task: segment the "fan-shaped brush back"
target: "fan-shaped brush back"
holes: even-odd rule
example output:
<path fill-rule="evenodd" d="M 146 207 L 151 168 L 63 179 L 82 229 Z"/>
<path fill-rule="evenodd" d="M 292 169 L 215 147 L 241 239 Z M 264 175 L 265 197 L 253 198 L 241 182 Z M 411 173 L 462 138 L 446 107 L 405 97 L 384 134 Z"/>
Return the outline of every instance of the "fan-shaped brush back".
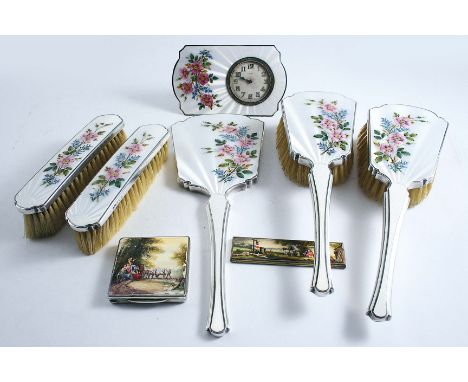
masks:
<path fill-rule="evenodd" d="M 411 189 L 423 186 L 426 182 L 432 182 L 436 169 L 439 155 L 448 126 L 447 122 L 429 110 L 411 106 L 401 105 L 384 105 L 376 108 L 370 109 L 369 114 L 368 141 L 370 164 L 374 171 L 377 171 L 377 178 L 384 182 L 399 183 Z"/>
<path fill-rule="evenodd" d="M 342 158 L 351 155 L 356 102 L 351 99 L 339 94 L 327 92 L 300 92 L 282 100 L 283 119 L 287 134 L 290 154 L 295 158 L 299 156 L 298 163 L 311 167 L 315 164 L 321 163 L 338 165 L 342 164 Z"/>
<path fill-rule="evenodd" d="M 210 195 L 215 194 L 223 194 L 236 187 L 248 185 L 257 178 L 259 157 L 263 138 L 263 121 L 242 116 L 226 114 L 193 117 L 172 126 L 172 133 L 178 171 L 179 181 L 192 190 L 203 192 Z"/>

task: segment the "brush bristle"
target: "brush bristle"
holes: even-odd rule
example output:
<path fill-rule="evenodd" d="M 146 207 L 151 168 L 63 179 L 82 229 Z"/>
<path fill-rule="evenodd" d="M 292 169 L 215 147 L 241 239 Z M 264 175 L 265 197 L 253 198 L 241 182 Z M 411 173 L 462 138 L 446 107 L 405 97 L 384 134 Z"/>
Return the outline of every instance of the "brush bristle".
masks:
<path fill-rule="evenodd" d="M 59 196 L 51 206 L 43 212 L 32 214 L 24 214 L 24 228 L 26 238 L 35 239 L 51 236 L 58 232 L 65 223 L 65 212 L 95 175 L 126 140 L 126 134 L 122 129 L 118 134 L 107 143 L 80 172 L 71 183 Z"/>
<path fill-rule="evenodd" d="M 76 240 L 79 247 L 82 252 L 89 255 L 95 253 L 105 245 L 120 229 L 131 214 L 137 207 L 141 199 L 155 178 L 161 167 L 166 160 L 168 155 L 168 143 L 166 143 L 159 152 L 146 167 L 135 182 L 108 219 L 103 226 L 97 229 L 89 231 L 76 233 Z"/>
<path fill-rule="evenodd" d="M 367 123 L 361 130 L 358 136 L 357 146 L 358 154 L 358 174 L 359 184 L 362 190 L 372 199 L 381 202 L 385 191 L 387 189 L 387 185 L 375 178 L 369 168 L 368 141 L 368 134 Z M 410 202 L 409 208 L 418 204 L 427 197 L 432 187 L 432 182 L 421 187 L 409 190 Z"/>
<path fill-rule="evenodd" d="M 281 119 L 277 128 L 277 135 L 276 146 L 282 168 L 287 177 L 294 182 L 303 186 L 308 186 L 308 176 L 310 172 L 310 168 L 295 161 L 290 155 L 289 150 L 288 141 L 284 124 L 283 119 Z M 332 167 L 333 179 L 333 185 L 337 185 L 343 183 L 348 178 L 351 171 L 353 163 L 353 154 L 351 151 L 351 155 L 348 155 L 341 165 Z"/>

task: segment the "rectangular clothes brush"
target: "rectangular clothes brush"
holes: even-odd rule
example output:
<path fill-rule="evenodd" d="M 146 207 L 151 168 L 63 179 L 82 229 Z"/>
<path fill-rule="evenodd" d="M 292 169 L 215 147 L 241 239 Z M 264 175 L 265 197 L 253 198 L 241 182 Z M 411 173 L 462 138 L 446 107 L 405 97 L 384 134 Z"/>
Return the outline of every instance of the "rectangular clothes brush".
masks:
<path fill-rule="evenodd" d="M 167 158 L 169 131 L 162 125 L 146 125 L 138 128 L 109 160 L 66 212 L 66 218 L 72 229 L 76 231 L 76 241 L 82 252 L 86 254 L 94 254 L 108 242 L 121 227 L 136 207 L 156 176 L 160 168 Z"/>
<path fill-rule="evenodd" d="M 282 104 L 283 115 L 277 129 L 277 150 L 284 173 L 293 181 L 304 186 L 309 186 L 313 201 L 315 228 L 315 247 L 316 251 L 311 291 L 318 296 L 324 296 L 333 292 L 329 244 L 329 221 L 330 199 L 332 187 L 345 181 L 351 172 L 353 160 L 352 147 L 356 102 L 351 99 L 337 93 L 308 91 L 297 93 L 283 99 Z"/>
<path fill-rule="evenodd" d="M 92 120 L 48 161 L 26 184 L 15 196 L 14 200 L 17 208 L 24 216 L 24 227 L 25 237 L 33 239 L 55 235 L 65 223 L 65 212 L 92 178 L 126 139 L 123 120 L 118 115 L 102 115 Z"/>
<path fill-rule="evenodd" d="M 179 183 L 189 190 L 200 192 L 209 196 L 207 211 L 211 244 L 211 297 L 207 329 L 213 336 L 221 336 L 229 331 L 229 327 L 226 306 L 224 280 L 224 270 L 227 228 L 230 206 L 227 196 L 233 190 L 242 190 L 251 185 L 257 178 L 260 151 L 262 143 L 264 127 L 262 121 L 243 116 L 230 114 L 216 114 L 189 118 L 172 126 L 172 133 L 177 165 Z"/>
<path fill-rule="evenodd" d="M 408 208 L 416 205 L 426 198 L 432 186 L 440 153 L 448 126 L 447 122 L 431 111 L 417 107 L 393 104 L 370 109 L 367 125 L 362 128 L 358 138 L 358 151 L 359 183 L 364 192 L 373 199 L 383 202 L 383 231 L 379 268 L 374 290 L 367 314 L 373 321 L 387 321 L 391 319 L 391 295 L 394 265 L 399 237 L 404 217 Z"/>

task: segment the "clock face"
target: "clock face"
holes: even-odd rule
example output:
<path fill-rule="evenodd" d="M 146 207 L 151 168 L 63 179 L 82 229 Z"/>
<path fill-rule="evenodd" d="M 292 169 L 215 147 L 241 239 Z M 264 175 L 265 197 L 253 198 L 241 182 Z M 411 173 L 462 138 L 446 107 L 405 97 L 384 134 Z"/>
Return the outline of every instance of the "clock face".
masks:
<path fill-rule="evenodd" d="M 243 105 L 247 105 L 251 106 L 259 104 L 266 100 L 272 92 L 274 85 L 274 78 L 272 70 L 266 62 L 257 58 L 252 57 L 248 57 L 239 60 L 234 63 L 229 70 L 226 79 L 226 85 L 230 95 L 237 102 Z"/>

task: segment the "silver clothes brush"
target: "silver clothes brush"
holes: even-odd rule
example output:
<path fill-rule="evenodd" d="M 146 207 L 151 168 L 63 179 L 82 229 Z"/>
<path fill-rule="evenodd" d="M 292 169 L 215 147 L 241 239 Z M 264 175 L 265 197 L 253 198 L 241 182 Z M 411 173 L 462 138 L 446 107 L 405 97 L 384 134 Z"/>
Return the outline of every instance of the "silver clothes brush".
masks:
<path fill-rule="evenodd" d="M 24 217 L 25 237 L 30 238 L 40 238 L 55 235 L 65 223 L 65 212 L 92 178 L 127 138 L 123 130 L 124 123 L 118 115 L 104 115 L 95 118 L 89 123 L 53 156 L 26 184 L 15 196 L 15 205 Z"/>

